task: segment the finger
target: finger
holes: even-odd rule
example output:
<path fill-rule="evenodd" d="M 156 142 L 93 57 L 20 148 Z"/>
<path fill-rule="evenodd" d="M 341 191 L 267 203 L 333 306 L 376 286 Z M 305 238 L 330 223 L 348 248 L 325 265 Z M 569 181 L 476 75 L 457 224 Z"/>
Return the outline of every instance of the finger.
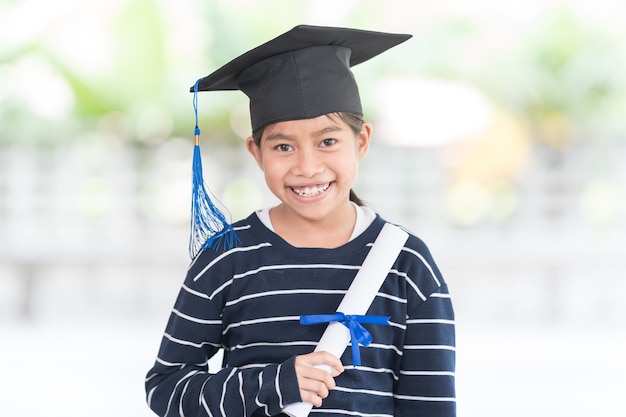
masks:
<path fill-rule="evenodd" d="M 316 388 L 318 384 L 321 384 L 328 390 L 334 389 L 335 385 L 334 377 L 328 372 L 324 370 L 309 366 L 301 366 L 296 366 L 296 373 L 300 389 L 301 388 L 305 388 L 319 392 L 320 390 Z"/>
<path fill-rule="evenodd" d="M 296 365 L 296 374 L 301 388 L 306 384 L 315 384 L 320 383 L 324 385 L 327 390 L 335 389 L 335 383 L 334 376 L 326 370 L 313 367 L 305 365 Z M 313 387 L 316 391 L 320 391 Z"/>
<path fill-rule="evenodd" d="M 330 392 L 330 390 L 326 383 L 322 381 L 315 380 L 309 379 L 303 379 L 299 387 L 301 391 L 306 391 L 314 394 L 318 397 L 322 399 L 327 398 Z"/>
<path fill-rule="evenodd" d="M 343 372 L 344 370 L 343 364 L 342 364 L 340 359 L 333 355 L 325 351 L 317 352 L 316 359 L 322 361 L 324 365 L 325 365 L 333 369 L 327 371 L 333 374 L 333 376 L 337 376 Z"/>
<path fill-rule="evenodd" d="M 296 358 L 296 366 L 319 366 L 326 365 L 333 369 L 328 371 L 329 372 L 336 376 L 340 374 L 345 370 L 339 358 L 329 353 L 324 351 L 316 352 L 304 355 L 301 355 Z"/>
<path fill-rule="evenodd" d="M 310 403 L 311 404 L 316 407 L 320 407 L 322 404 L 322 398 L 317 395 L 314 392 L 305 390 L 300 390 L 300 393 L 302 402 Z"/>

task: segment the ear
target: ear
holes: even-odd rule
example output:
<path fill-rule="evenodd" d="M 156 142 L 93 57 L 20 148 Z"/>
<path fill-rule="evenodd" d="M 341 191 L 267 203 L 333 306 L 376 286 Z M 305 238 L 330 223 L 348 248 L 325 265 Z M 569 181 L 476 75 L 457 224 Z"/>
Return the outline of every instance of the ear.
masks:
<path fill-rule="evenodd" d="M 249 136 L 246 140 L 246 147 L 248 151 L 254 158 L 257 163 L 257 164 L 261 170 L 263 170 L 261 149 L 255 143 L 253 138 Z"/>
<path fill-rule="evenodd" d="M 357 136 L 357 150 L 359 161 L 362 161 L 367 155 L 369 148 L 369 146 L 373 129 L 371 124 L 367 122 L 364 122 L 361 128 L 360 132 Z"/>

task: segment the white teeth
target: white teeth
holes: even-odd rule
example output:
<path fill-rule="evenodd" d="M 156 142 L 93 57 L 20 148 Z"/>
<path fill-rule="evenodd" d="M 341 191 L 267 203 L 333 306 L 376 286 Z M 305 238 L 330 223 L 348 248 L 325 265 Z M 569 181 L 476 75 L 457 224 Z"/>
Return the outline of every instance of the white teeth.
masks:
<path fill-rule="evenodd" d="M 311 197 L 320 194 L 325 191 L 329 188 L 330 184 L 326 184 L 326 185 L 314 187 L 308 187 L 296 189 L 297 188 L 292 188 L 295 193 L 302 197 Z"/>

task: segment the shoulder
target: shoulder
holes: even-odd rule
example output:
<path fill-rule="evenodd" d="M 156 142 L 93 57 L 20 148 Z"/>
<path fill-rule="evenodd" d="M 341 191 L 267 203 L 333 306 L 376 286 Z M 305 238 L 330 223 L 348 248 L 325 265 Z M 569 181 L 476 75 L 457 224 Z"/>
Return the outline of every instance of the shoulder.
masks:
<path fill-rule="evenodd" d="M 423 301 L 445 284 L 444 279 L 426 243 L 422 239 L 412 232 L 401 226 L 394 224 L 394 226 L 398 227 L 408 233 L 408 237 L 394 265 L 394 268 L 398 275 L 406 279 L 408 286 L 412 287 Z"/>
<path fill-rule="evenodd" d="M 215 248 L 208 248 L 199 253 L 192 261 L 188 269 L 187 279 L 200 284 L 209 276 L 213 285 L 223 283 L 222 281 L 231 277 L 239 270 L 249 268 L 254 259 L 258 258 L 258 253 L 263 251 L 263 256 L 267 256 L 268 249 L 272 247 L 271 237 L 254 212 L 247 218 L 233 223 L 232 227 L 237 236 L 238 243 L 232 247 L 219 246 Z"/>
<path fill-rule="evenodd" d="M 401 252 L 400 259 L 407 255 L 409 260 L 412 257 L 423 262 L 423 260 L 428 260 L 434 263 L 430 250 L 424 240 L 410 230 L 401 225 L 386 220 L 379 215 L 376 215 L 376 218 L 372 225 L 379 225 L 375 228 L 380 231 L 385 224 L 392 225 L 402 230 L 408 234 L 408 237 Z"/>

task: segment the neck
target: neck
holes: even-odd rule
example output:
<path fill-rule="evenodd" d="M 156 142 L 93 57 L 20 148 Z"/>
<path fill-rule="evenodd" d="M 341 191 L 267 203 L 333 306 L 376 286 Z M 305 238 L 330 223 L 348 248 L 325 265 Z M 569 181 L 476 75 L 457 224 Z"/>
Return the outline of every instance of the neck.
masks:
<path fill-rule="evenodd" d="M 356 211 L 350 202 L 345 206 L 338 210 L 331 216 L 327 216 L 322 219 L 311 219 L 298 216 L 294 213 L 290 212 L 282 205 L 276 206 L 270 210 L 270 216 L 274 230 L 283 239 L 293 246 L 300 247 L 335 248 L 341 246 L 349 241 L 354 229 L 356 221 Z"/>

